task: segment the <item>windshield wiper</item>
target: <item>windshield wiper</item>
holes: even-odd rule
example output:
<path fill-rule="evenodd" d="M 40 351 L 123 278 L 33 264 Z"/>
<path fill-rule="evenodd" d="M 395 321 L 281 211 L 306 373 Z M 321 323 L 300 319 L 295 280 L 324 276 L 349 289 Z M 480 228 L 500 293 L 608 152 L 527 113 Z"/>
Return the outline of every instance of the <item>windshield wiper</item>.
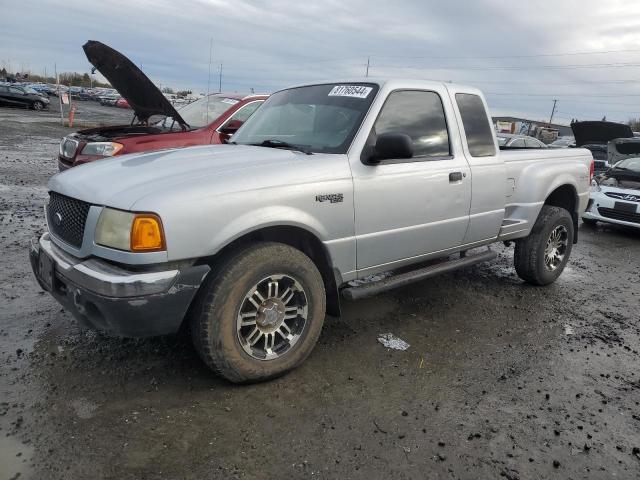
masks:
<path fill-rule="evenodd" d="M 293 150 L 301 152 L 311 156 L 313 153 L 307 147 L 299 145 L 292 144 L 287 142 L 276 139 L 267 139 L 259 143 L 255 143 L 250 145 L 272 148 L 280 148 Z"/>

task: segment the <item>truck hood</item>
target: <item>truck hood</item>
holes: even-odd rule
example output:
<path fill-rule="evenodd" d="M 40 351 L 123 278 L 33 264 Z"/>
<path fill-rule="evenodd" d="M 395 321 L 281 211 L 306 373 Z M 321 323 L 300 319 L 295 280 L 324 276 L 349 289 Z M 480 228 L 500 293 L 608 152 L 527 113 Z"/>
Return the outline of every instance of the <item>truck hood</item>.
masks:
<path fill-rule="evenodd" d="M 305 159 L 321 162 L 320 153 L 310 156 L 294 151 L 261 147 L 233 145 L 208 145 L 183 149 L 160 150 L 144 154 L 133 154 L 99 160 L 73 168 L 52 177 L 48 186 L 49 190 L 96 205 L 103 205 L 125 210 L 132 210 L 135 203 L 145 197 L 170 191 L 180 191 L 182 196 L 187 196 L 189 186 L 206 184 L 211 194 L 222 194 L 226 191 L 251 190 L 268 186 L 268 182 L 286 181 L 279 172 L 295 170 L 292 166 L 303 163 Z M 309 167 L 307 163 L 298 167 Z M 314 181 L 311 177 L 304 181 Z"/>
<path fill-rule="evenodd" d="M 606 144 L 613 139 L 622 138 L 633 138 L 633 132 L 630 126 L 614 122 L 598 121 L 586 121 L 582 122 L 576 122 L 572 124 L 572 128 L 576 143 L 576 147 L 580 147 L 587 144 Z"/>
<path fill-rule="evenodd" d="M 162 115 L 171 117 L 184 127 L 186 123 L 168 100 L 146 75 L 132 62 L 124 55 L 101 42 L 90 40 L 82 47 L 89 61 L 128 102 L 139 120 L 143 122 L 153 115 Z"/>

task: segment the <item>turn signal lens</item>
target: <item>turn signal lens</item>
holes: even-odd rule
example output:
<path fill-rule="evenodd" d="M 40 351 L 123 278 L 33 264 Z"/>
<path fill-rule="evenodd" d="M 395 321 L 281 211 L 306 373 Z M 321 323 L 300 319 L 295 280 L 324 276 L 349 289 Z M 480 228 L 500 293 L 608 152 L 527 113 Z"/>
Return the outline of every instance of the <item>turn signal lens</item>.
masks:
<path fill-rule="evenodd" d="M 139 214 L 134 217 L 131 229 L 131 239 L 130 241 L 131 251 L 160 251 L 166 249 L 162 224 L 159 217 L 149 214 Z"/>

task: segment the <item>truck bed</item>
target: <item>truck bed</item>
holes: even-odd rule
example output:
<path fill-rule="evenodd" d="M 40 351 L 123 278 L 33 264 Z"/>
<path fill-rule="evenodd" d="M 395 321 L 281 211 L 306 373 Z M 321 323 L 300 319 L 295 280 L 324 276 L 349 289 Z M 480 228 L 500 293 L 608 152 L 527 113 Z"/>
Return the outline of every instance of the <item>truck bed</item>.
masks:
<path fill-rule="evenodd" d="M 559 186 L 566 184 L 573 185 L 577 196 L 583 211 L 588 201 L 589 168 L 592 161 L 592 155 L 589 150 L 578 148 L 567 149 L 539 149 L 505 150 L 500 152 L 506 168 L 506 177 L 505 194 L 506 198 L 505 211 L 505 219 L 499 235 L 499 240 L 509 240 L 525 235 L 530 231 L 540 209 L 548 195 Z M 580 185 L 575 182 L 585 183 Z"/>

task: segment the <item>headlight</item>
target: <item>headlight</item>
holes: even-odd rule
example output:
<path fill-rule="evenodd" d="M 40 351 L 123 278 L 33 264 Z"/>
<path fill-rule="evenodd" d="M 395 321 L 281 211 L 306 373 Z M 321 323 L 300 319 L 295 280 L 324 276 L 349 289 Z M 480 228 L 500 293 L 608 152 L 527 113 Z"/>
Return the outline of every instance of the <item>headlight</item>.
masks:
<path fill-rule="evenodd" d="M 600 192 L 601 190 L 601 188 L 598 183 L 594 178 L 591 182 L 590 191 L 591 193 Z"/>
<path fill-rule="evenodd" d="M 161 251 L 166 249 L 163 228 L 160 218 L 156 214 L 127 212 L 104 207 L 101 213 L 96 227 L 95 242 L 100 245 L 121 250 L 136 252 L 142 252 Z"/>
<path fill-rule="evenodd" d="M 86 144 L 81 153 L 84 155 L 105 156 L 112 156 L 116 155 L 123 149 L 123 145 L 119 143 L 113 142 L 91 142 Z"/>

